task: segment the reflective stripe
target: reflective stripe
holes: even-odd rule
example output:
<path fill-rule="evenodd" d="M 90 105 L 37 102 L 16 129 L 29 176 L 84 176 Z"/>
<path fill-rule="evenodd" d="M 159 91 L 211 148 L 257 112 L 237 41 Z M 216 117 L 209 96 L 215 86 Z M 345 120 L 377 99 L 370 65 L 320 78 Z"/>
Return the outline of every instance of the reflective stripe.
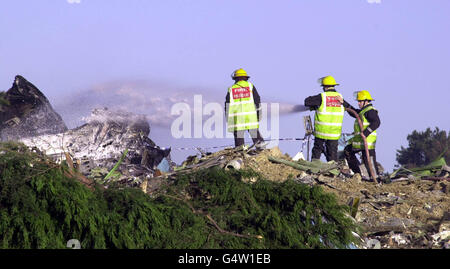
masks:
<path fill-rule="evenodd" d="M 317 111 L 316 113 L 323 115 L 332 115 L 343 116 L 344 114 L 344 112 L 325 112 Z"/>
<path fill-rule="evenodd" d="M 315 131 L 316 134 L 328 137 L 339 137 L 342 135 L 340 134 L 331 134 L 323 133 Z"/>
<path fill-rule="evenodd" d="M 359 142 L 352 142 L 353 145 L 363 146 L 364 144 L 365 143 Z M 377 143 L 368 143 L 367 142 L 368 146 L 373 146 Z"/>
<path fill-rule="evenodd" d="M 230 132 L 242 130 L 257 129 L 259 128 L 259 124 L 255 105 L 253 95 L 253 84 L 246 81 L 240 81 L 228 89 L 230 96 L 230 102 L 227 108 L 228 118 L 227 122 L 228 124 L 228 131 Z M 233 90 L 235 90 L 235 94 L 233 94 Z"/>
<path fill-rule="evenodd" d="M 253 114 L 257 114 L 257 112 L 255 111 L 250 111 L 252 112 L 247 112 L 231 113 L 230 112 L 229 117 L 234 116 L 248 115 Z"/>
<path fill-rule="evenodd" d="M 245 104 L 255 103 L 254 102 L 253 100 L 249 100 L 247 101 L 238 101 L 231 103 L 230 102 L 230 106 L 235 106 Z"/>
<path fill-rule="evenodd" d="M 341 95 L 337 92 L 323 92 L 321 94 L 322 102 L 320 106 L 316 111 L 314 121 L 314 133 L 315 137 L 328 140 L 337 140 L 341 136 L 342 128 L 342 124 L 345 110 L 342 104 L 338 103 L 336 98 Z"/>
<path fill-rule="evenodd" d="M 331 126 L 342 126 L 342 123 L 329 123 L 317 121 L 316 123 L 320 125 Z"/>
<path fill-rule="evenodd" d="M 357 119 L 355 119 L 354 126 L 354 132 L 356 136 L 354 138 L 352 142 L 352 146 L 356 148 L 364 148 L 364 145 L 363 140 L 361 136 L 361 132 Z M 368 111 L 374 109 L 373 106 L 369 106 L 359 112 L 359 115 L 363 124 L 363 130 L 370 129 L 368 126 L 370 125 L 370 122 L 366 119 L 364 114 Z M 377 138 L 377 132 L 378 131 L 374 130 L 366 137 L 367 144 L 369 149 L 375 149 L 375 146 Z"/>
<path fill-rule="evenodd" d="M 252 122 L 254 123 L 245 123 L 241 124 L 229 125 L 228 128 L 243 127 L 248 126 L 257 125 L 260 123 L 256 122 Z"/>

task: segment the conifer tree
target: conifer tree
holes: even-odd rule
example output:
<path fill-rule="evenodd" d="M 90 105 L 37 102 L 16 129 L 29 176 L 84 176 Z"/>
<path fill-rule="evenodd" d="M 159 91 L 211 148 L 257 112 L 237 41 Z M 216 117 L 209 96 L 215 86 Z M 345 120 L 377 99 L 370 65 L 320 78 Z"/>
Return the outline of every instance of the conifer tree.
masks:
<path fill-rule="evenodd" d="M 407 168 L 419 167 L 428 164 L 434 160 L 444 152 L 445 152 L 443 156 L 448 164 L 450 161 L 450 137 L 447 132 L 436 127 L 435 127 L 434 131 L 429 128 L 422 132 L 414 130 L 412 133 L 407 136 L 408 143 L 408 147 L 401 146 L 401 150 L 397 150 L 396 159 L 399 164 Z"/>

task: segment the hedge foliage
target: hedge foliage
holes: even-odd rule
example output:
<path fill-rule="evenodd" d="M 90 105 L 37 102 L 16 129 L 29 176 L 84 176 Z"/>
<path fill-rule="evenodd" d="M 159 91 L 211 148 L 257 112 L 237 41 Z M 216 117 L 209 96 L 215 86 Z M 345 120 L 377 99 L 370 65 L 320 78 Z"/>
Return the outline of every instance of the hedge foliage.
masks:
<path fill-rule="evenodd" d="M 69 239 L 79 239 L 82 248 L 175 249 L 227 248 L 231 249 L 262 248 L 278 249 L 283 248 L 344 248 L 354 240 L 352 232 L 358 229 L 346 215 L 348 208 L 338 204 L 334 196 L 324 193 L 320 187 L 310 187 L 290 180 L 280 183 L 265 180 L 253 171 L 229 171 L 213 168 L 179 176 L 156 196 L 151 197 L 139 189 L 120 186 L 112 186 L 106 189 L 97 187 L 92 191 L 74 179 L 64 176 L 66 166 L 53 163 L 41 154 L 29 151 L 24 145 L 13 143 L 0 143 L 0 248 L 39 249 L 64 249 Z M 255 184 L 244 183 L 242 178 L 259 177 Z"/>

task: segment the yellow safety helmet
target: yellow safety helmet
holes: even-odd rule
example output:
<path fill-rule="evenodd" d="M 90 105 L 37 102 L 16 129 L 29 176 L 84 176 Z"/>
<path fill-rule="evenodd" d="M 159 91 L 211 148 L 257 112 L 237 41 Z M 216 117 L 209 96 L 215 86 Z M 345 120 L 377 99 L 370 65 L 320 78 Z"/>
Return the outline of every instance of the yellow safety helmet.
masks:
<path fill-rule="evenodd" d="M 320 82 L 321 86 L 334 86 L 339 85 L 332 76 L 325 76 L 327 77 L 323 77 L 319 79 L 319 84 Z"/>
<path fill-rule="evenodd" d="M 358 91 L 354 93 L 355 96 L 357 101 L 362 101 L 367 100 L 374 101 L 374 100 L 371 96 L 369 92 L 366 90 L 361 90 L 363 91 Z"/>
<path fill-rule="evenodd" d="M 233 78 L 233 79 L 237 77 L 245 77 L 249 78 L 248 74 L 247 73 L 244 69 L 241 68 L 236 70 L 232 73 L 231 77 Z"/>

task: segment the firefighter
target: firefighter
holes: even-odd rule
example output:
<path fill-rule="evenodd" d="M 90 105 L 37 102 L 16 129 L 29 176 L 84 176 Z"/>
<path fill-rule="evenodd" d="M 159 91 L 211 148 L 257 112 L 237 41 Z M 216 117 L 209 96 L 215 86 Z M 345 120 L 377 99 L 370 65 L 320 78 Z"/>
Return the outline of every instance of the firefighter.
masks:
<path fill-rule="evenodd" d="M 234 134 L 235 148 L 244 145 L 244 136 L 246 131 L 248 131 L 253 141 L 257 148 L 264 148 L 264 140 L 259 131 L 260 97 L 254 85 L 248 81 L 249 77 L 246 71 L 242 68 L 234 71 L 231 76 L 234 81 L 234 84 L 228 88 L 228 92 L 226 96 L 225 109 L 228 121 L 228 131 Z"/>
<path fill-rule="evenodd" d="M 321 154 L 324 153 L 327 161 L 338 161 L 338 141 L 341 135 L 344 112 L 344 108 L 338 98 L 342 99 L 342 95 L 336 91 L 335 86 L 339 85 L 332 76 L 327 76 L 319 79 L 319 82 L 323 88 L 323 92 L 317 95 L 307 97 L 304 101 L 305 106 L 309 107 L 311 110 L 315 110 L 314 126 L 314 145 L 312 151 L 312 159 L 320 159 Z"/>
<path fill-rule="evenodd" d="M 362 151 L 363 161 L 368 172 L 369 170 L 369 165 L 367 156 L 366 156 L 364 143 L 362 135 L 366 138 L 370 159 L 375 170 L 375 177 L 379 178 L 380 175 L 376 159 L 375 147 L 377 138 L 377 133 L 376 131 L 379 127 L 381 123 L 377 110 L 373 106 L 371 102 L 374 101 L 370 94 L 367 90 L 363 90 L 356 93 L 356 99 L 358 103 L 359 109 L 354 108 L 345 101 L 342 102 L 345 108 L 350 108 L 354 110 L 358 113 L 363 125 L 363 129 L 361 132 L 358 121 L 354 115 L 350 113 L 347 114 L 355 118 L 354 129 L 354 137 L 349 140 L 349 145 L 345 146 L 344 153 L 347 161 L 351 170 L 355 173 L 361 174 L 360 164 L 355 154 Z"/>

